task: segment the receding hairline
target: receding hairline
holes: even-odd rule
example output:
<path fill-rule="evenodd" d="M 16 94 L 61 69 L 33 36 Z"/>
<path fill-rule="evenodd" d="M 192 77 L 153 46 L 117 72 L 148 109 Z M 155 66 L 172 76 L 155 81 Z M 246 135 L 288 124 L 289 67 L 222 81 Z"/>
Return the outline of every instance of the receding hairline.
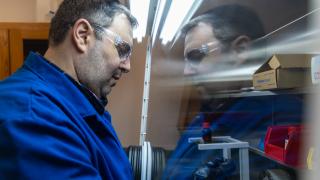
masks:
<path fill-rule="evenodd" d="M 136 18 L 132 15 L 127 7 L 119 3 L 112 2 L 108 5 L 104 4 L 96 7 L 93 5 L 88 8 L 83 12 L 75 11 L 77 8 L 74 10 L 70 10 L 78 13 L 66 17 L 70 12 L 68 14 L 67 9 L 70 8 L 71 3 L 66 3 L 65 6 L 60 5 L 56 15 L 52 19 L 50 24 L 49 37 L 49 44 L 55 46 L 60 44 L 65 38 L 68 32 L 75 22 L 82 18 L 83 18 L 89 21 L 89 23 L 93 23 L 98 24 L 102 26 L 107 27 L 111 25 L 113 21 L 115 16 L 119 14 L 124 14 L 127 18 L 132 29 L 136 28 L 138 25 Z M 100 36 L 99 33 L 95 32 L 96 36 Z M 86 9 L 81 2 L 82 6 L 82 9 Z M 81 5 L 79 5 L 79 10 L 81 9 Z"/>

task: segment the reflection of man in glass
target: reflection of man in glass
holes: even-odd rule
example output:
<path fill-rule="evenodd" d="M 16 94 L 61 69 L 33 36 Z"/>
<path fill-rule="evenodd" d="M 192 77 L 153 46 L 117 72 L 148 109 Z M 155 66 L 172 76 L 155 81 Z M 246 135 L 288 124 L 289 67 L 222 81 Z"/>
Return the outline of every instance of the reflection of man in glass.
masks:
<path fill-rule="evenodd" d="M 247 63 L 247 60 L 241 54 L 249 49 L 252 41 L 263 36 L 264 32 L 262 24 L 256 14 L 251 10 L 245 7 L 237 5 L 224 5 L 213 9 L 193 19 L 183 28 L 182 33 L 185 38 L 184 54 L 186 63 L 184 71 L 185 75 L 196 75 L 210 72 L 217 68 L 215 65 L 223 64 L 235 67 L 240 64 Z M 279 110 L 278 119 L 286 119 L 286 114 L 294 112 L 301 115 L 301 104 L 295 105 L 297 100 L 293 97 L 280 97 L 273 100 L 269 97 L 254 97 L 252 98 L 244 98 L 234 99 L 228 102 L 224 102 L 222 106 L 215 109 L 206 109 L 202 108 L 202 112 L 226 112 L 224 113 L 212 113 L 209 118 L 208 113 L 199 113 L 188 126 L 179 141 L 176 148 L 169 159 L 162 179 L 193 179 L 193 173 L 209 159 L 215 158 L 216 154 L 211 151 L 199 151 L 196 145 L 188 143 L 188 138 L 193 137 L 201 137 L 201 126 L 204 121 L 209 121 L 214 135 L 228 135 L 237 138 L 247 137 L 251 133 L 262 127 L 264 130 L 270 121 L 270 114 Z M 286 106 L 277 106 L 276 102 L 282 100 L 286 102 L 290 101 L 294 104 L 290 107 Z M 251 113 L 242 113 L 248 111 Z"/>
<path fill-rule="evenodd" d="M 222 59 L 225 61 L 230 61 L 234 64 L 240 64 L 244 59 L 239 55 L 249 48 L 251 40 L 253 40 L 263 36 L 264 32 L 263 27 L 259 19 L 255 13 L 247 8 L 237 5 L 225 5 L 211 10 L 204 14 L 195 18 L 183 28 L 182 32 L 185 36 L 185 41 L 184 54 L 186 62 L 185 70 L 185 74 L 189 75 L 192 74 L 203 73 L 209 70 L 213 61 L 218 61 Z"/>

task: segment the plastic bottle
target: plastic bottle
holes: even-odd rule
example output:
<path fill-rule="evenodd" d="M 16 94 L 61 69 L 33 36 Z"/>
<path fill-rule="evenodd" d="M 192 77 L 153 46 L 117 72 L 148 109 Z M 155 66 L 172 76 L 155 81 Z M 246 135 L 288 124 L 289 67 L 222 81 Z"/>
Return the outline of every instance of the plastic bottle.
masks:
<path fill-rule="evenodd" d="M 212 143 L 212 132 L 210 127 L 210 123 L 206 121 L 204 123 L 203 121 L 202 128 L 202 138 L 204 143 Z"/>

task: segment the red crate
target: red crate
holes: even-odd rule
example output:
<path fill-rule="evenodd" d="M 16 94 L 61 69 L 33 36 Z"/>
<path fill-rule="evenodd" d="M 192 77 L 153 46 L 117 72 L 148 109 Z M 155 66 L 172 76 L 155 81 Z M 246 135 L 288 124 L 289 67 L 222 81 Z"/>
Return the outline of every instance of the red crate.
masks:
<path fill-rule="evenodd" d="M 266 155 L 284 163 L 290 165 L 297 167 L 301 166 L 302 165 L 299 161 L 300 150 L 301 148 L 302 142 L 301 140 L 302 136 L 301 134 L 303 126 L 299 125 L 287 125 L 285 126 L 272 126 L 268 127 L 267 133 L 266 135 L 264 144 L 265 148 L 265 153 Z"/>

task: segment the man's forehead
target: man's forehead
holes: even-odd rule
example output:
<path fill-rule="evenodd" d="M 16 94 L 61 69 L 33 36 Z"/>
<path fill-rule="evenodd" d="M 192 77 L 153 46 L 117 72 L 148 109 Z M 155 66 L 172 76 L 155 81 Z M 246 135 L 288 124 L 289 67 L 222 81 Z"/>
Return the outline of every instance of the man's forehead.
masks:
<path fill-rule="evenodd" d="M 186 34 L 185 41 L 185 51 L 189 51 L 187 50 L 190 49 L 198 48 L 203 44 L 214 41 L 218 41 L 214 36 L 212 29 L 212 28 L 209 24 L 203 23 L 199 23 L 198 25 L 193 28 Z"/>
<path fill-rule="evenodd" d="M 127 41 L 131 45 L 133 44 L 132 37 L 132 28 L 130 23 L 126 15 L 124 14 L 116 14 L 114 18 L 112 23 L 109 28 L 111 30 L 120 36 L 123 40 Z"/>

